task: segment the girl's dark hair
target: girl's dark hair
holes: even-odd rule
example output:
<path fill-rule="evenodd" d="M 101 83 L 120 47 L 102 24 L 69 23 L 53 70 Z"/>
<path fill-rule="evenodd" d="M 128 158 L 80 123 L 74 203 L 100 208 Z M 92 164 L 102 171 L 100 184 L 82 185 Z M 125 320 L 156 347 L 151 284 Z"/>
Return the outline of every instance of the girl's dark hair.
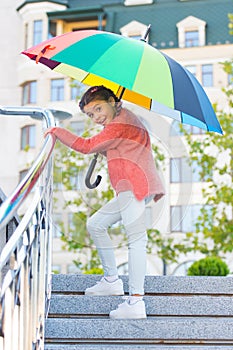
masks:
<path fill-rule="evenodd" d="M 88 104 L 93 101 L 98 100 L 108 101 L 110 97 L 113 97 L 115 101 L 116 102 L 120 102 L 119 98 L 114 94 L 112 90 L 105 87 L 106 86 L 100 85 L 102 86 L 94 86 L 88 89 L 84 94 L 81 99 L 79 103 L 79 106 L 82 112 L 83 112 L 84 107 Z"/>

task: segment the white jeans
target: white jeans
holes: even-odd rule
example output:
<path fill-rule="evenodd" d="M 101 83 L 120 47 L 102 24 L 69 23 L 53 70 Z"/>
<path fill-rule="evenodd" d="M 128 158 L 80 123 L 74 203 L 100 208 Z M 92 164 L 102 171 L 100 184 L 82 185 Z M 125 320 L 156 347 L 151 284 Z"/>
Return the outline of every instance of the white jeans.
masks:
<path fill-rule="evenodd" d="M 139 201 L 135 198 L 134 194 L 130 191 L 126 191 L 120 193 L 87 220 L 87 229 L 91 236 L 96 246 L 103 266 L 105 276 L 117 275 L 117 269 L 112 242 L 107 230 L 113 224 L 121 220 L 125 228 L 128 240 L 128 257 L 129 279 L 129 294 L 144 294 L 144 282 L 146 271 L 146 255 L 147 235 L 145 223 L 145 200 Z"/>

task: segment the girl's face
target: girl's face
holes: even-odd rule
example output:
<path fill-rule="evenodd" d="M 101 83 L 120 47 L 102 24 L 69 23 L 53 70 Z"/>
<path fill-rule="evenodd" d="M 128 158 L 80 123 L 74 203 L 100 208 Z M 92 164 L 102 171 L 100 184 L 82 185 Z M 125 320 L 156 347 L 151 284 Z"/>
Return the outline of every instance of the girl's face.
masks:
<path fill-rule="evenodd" d="M 84 111 L 94 122 L 103 126 L 105 126 L 112 121 L 116 114 L 115 101 L 112 97 L 110 97 L 108 102 L 107 102 L 103 100 L 96 100 L 92 101 L 86 105 L 84 107 Z"/>

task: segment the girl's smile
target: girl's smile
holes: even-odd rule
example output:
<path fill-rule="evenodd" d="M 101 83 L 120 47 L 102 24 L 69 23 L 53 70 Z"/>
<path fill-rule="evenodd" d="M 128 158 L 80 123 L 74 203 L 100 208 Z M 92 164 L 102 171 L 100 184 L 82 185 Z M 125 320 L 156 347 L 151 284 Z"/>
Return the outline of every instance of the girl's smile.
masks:
<path fill-rule="evenodd" d="M 115 103 L 114 99 L 109 98 L 109 99 L 108 103 L 102 100 L 96 100 L 92 101 L 89 103 L 84 107 L 84 111 L 94 122 L 103 126 L 104 126 L 111 122 L 115 116 L 116 114 Z"/>

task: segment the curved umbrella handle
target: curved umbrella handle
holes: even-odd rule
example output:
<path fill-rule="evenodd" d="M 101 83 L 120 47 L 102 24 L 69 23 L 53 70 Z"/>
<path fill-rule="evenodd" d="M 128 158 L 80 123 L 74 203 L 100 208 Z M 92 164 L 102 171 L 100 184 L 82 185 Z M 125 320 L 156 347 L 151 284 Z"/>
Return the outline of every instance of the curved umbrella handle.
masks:
<path fill-rule="evenodd" d="M 90 189 L 93 189 L 97 187 L 101 181 L 102 178 L 99 174 L 97 177 L 94 183 L 92 185 L 90 182 L 91 177 L 93 172 L 96 165 L 97 160 L 98 156 L 98 154 L 97 152 L 94 156 L 94 158 L 92 160 L 86 175 L 85 182 L 86 186 Z"/>

